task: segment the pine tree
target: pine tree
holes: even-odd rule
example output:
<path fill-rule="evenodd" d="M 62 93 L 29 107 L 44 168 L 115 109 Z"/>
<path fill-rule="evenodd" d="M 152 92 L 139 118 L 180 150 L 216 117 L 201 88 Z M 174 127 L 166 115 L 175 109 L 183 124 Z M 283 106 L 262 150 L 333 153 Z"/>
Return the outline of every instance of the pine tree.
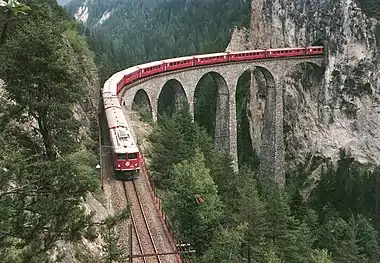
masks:
<path fill-rule="evenodd" d="M 311 247 L 313 243 L 313 238 L 310 230 L 305 223 L 303 223 L 296 219 L 291 214 L 289 205 L 287 203 L 286 193 L 277 186 L 268 186 L 267 193 L 265 196 L 266 200 L 266 219 L 269 225 L 269 228 L 267 238 L 273 241 L 273 244 L 277 250 L 277 254 L 286 262 L 306 262 L 311 253 Z"/>
<path fill-rule="evenodd" d="M 331 255 L 327 250 L 323 249 L 324 250 L 314 250 L 312 255 L 311 256 L 311 263 L 333 263 L 332 258 L 331 260 Z"/>
<path fill-rule="evenodd" d="M 209 174 L 209 170 L 205 167 L 204 158 L 200 151 L 196 150 L 195 156 L 178 164 L 174 165 L 173 169 L 170 174 L 173 183 L 172 187 L 165 196 L 164 207 L 170 219 L 171 224 L 181 240 L 191 243 L 196 249 L 198 254 L 207 249 L 207 245 L 212 239 L 216 228 L 223 214 L 223 206 L 217 193 L 217 188 Z M 197 202 L 197 197 L 204 201 Z"/>
<path fill-rule="evenodd" d="M 27 116 L 33 119 L 36 123 L 34 130 L 41 139 L 47 157 L 52 161 L 56 156 L 58 147 L 62 153 L 71 151 L 77 146 L 76 139 L 79 127 L 78 121 L 74 119 L 73 104 L 80 102 L 85 94 L 81 70 L 77 67 L 74 52 L 62 36 L 67 27 L 63 21 L 55 20 L 57 16 L 51 16 L 47 19 L 34 20 L 32 15 L 26 21 L 4 45 L 0 57 L 3 62 L 0 66 L 0 73 L 7 85 L 8 99 L 16 102 Z M 49 14 L 49 8 L 45 9 L 45 15 Z M 38 13 L 44 13 L 40 9 Z"/>
<path fill-rule="evenodd" d="M 244 225 L 239 225 L 235 228 L 230 228 L 218 229 L 216 236 L 209 248 L 204 254 L 202 262 L 213 263 L 239 263 L 244 260 L 240 254 L 241 247 L 244 242 L 244 234 L 247 230 L 247 224 L 242 224 Z"/>

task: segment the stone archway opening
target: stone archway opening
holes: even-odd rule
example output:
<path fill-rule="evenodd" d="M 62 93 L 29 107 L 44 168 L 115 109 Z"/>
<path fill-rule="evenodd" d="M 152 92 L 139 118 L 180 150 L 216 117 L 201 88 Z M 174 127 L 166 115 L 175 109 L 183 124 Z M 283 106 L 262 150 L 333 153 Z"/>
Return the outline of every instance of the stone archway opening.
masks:
<path fill-rule="evenodd" d="M 209 72 L 201 77 L 196 86 L 194 96 L 194 118 L 196 122 L 206 129 L 207 133 L 213 138 L 215 146 L 219 150 L 229 152 L 230 142 L 230 132 L 229 128 L 230 120 L 229 92 L 227 84 L 224 78 L 219 73 L 213 72 Z"/>
<path fill-rule="evenodd" d="M 179 81 L 175 79 L 171 79 L 166 82 L 162 88 L 158 99 L 157 110 L 158 115 L 158 119 L 164 115 L 170 116 L 184 105 L 188 103 L 187 97 L 184 89 L 182 85 Z"/>
<path fill-rule="evenodd" d="M 237 83 L 235 101 L 236 99 L 237 139 L 238 165 L 241 166 L 244 164 L 249 166 L 255 170 L 259 170 L 259 156 L 261 152 L 262 138 L 264 123 L 265 111 L 270 112 L 266 108 L 268 99 L 274 99 L 274 91 L 275 85 L 273 76 L 266 68 L 260 67 L 252 67 L 243 72 L 240 76 Z"/>
<path fill-rule="evenodd" d="M 132 106 L 132 110 L 137 111 L 143 120 L 147 121 L 151 121 L 153 119 L 152 116 L 152 108 L 150 100 L 145 90 L 141 89 L 139 89 L 136 93 L 133 99 Z"/>
<path fill-rule="evenodd" d="M 284 119 L 283 127 L 285 147 L 285 160 L 292 166 L 298 164 L 299 160 L 304 159 L 312 149 L 309 146 L 312 141 L 312 135 L 306 131 L 313 130 L 313 126 L 318 125 L 318 123 L 326 123 L 330 120 L 331 114 L 325 104 L 325 94 L 323 80 L 324 69 L 315 63 L 304 62 L 295 65 L 287 70 L 285 77 L 283 97 Z"/>

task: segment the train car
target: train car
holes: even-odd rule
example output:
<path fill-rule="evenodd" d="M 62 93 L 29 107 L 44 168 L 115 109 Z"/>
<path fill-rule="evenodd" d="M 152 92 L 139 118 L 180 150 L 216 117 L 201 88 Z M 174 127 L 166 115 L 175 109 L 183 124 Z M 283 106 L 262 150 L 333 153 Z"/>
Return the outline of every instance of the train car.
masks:
<path fill-rule="evenodd" d="M 229 61 L 242 61 L 249 60 L 262 59 L 266 57 L 266 50 L 247 50 L 249 51 L 230 52 L 229 53 Z"/>
<path fill-rule="evenodd" d="M 170 59 L 163 60 L 164 66 L 164 71 L 176 70 L 184 68 L 186 68 L 194 66 L 194 57 L 192 56 L 185 56 L 187 57 L 182 57 Z"/>
<path fill-rule="evenodd" d="M 136 67 L 134 67 L 129 69 L 130 70 L 124 77 L 124 84 L 127 85 L 138 79 L 139 79 L 139 69 Z"/>
<path fill-rule="evenodd" d="M 109 97 L 103 97 L 103 103 L 105 111 L 111 108 L 121 109 L 121 104 L 120 106 L 119 98 L 116 96 L 113 96 Z"/>
<path fill-rule="evenodd" d="M 306 48 L 306 54 L 309 55 L 323 55 L 324 53 L 324 46 L 310 46 Z"/>
<path fill-rule="evenodd" d="M 266 56 L 267 58 L 286 57 L 303 56 L 306 55 L 306 49 L 303 47 L 299 48 L 285 48 L 271 49 L 267 49 L 266 52 Z"/>
<path fill-rule="evenodd" d="M 122 88 L 123 84 L 124 83 L 119 83 L 122 78 L 123 74 L 120 72 L 116 72 L 118 73 L 113 74 L 105 83 L 103 87 L 102 93 L 103 97 L 117 96 L 117 87 L 119 84 Z"/>
<path fill-rule="evenodd" d="M 226 62 L 228 62 L 228 53 L 212 53 L 214 54 L 210 54 L 198 55 L 194 56 L 194 63 L 196 66 L 205 65 L 216 64 Z"/>
<path fill-rule="evenodd" d="M 119 73 L 114 74 L 104 83 L 102 93 L 103 98 L 106 97 L 110 97 L 115 96 L 117 95 L 116 90 L 116 85 L 118 81 L 119 78 L 121 78 L 121 74 L 118 72 Z"/>
<path fill-rule="evenodd" d="M 139 77 L 141 78 L 153 75 L 159 73 L 164 72 L 164 63 L 161 61 L 157 61 L 149 63 L 148 63 L 137 66 L 138 69 L 139 67 Z"/>
<path fill-rule="evenodd" d="M 133 138 L 129 129 L 124 115 L 119 103 L 119 105 L 113 105 L 110 101 L 108 104 L 106 103 L 105 107 L 109 107 L 105 111 L 109 129 L 109 133 L 110 139 L 112 146 L 112 151 L 113 161 L 115 173 L 115 178 L 121 180 L 129 180 L 137 178 L 140 168 L 140 154 L 137 146 Z M 115 100 L 115 104 L 117 103 Z"/>
<path fill-rule="evenodd" d="M 123 87 L 124 86 L 129 84 L 138 79 L 139 79 L 139 68 L 137 67 L 130 67 L 132 68 L 128 68 L 122 71 L 121 72 L 122 77 L 118 83 L 117 88 L 117 95 Z"/>

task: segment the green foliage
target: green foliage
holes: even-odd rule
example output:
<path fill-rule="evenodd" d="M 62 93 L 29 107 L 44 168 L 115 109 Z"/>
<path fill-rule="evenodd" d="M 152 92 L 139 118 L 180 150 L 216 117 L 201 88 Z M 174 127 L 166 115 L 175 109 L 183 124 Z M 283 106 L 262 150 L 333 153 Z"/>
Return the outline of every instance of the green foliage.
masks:
<path fill-rule="evenodd" d="M 188 54 L 218 52 L 225 49 L 230 38 L 231 30 L 235 26 L 248 26 L 250 18 L 250 1 L 240 0 L 218 0 L 212 1 L 180 0 L 157 0 L 102 1 L 96 0 L 89 4 L 89 15 L 86 25 L 89 29 L 86 34 L 89 39 L 92 50 L 97 54 L 96 61 L 100 69 L 102 80 L 108 77 L 115 72 L 129 66 L 170 57 L 182 56 Z M 69 4 L 66 8 L 72 16 L 84 2 L 80 0 Z M 102 24 L 95 25 L 106 11 L 110 12 L 112 9 L 112 16 Z"/>
<path fill-rule="evenodd" d="M 359 6 L 364 12 L 365 13 L 370 16 L 379 19 L 380 17 L 380 8 L 379 1 L 377 0 L 357 0 L 354 2 L 357 2 Z"/>
<path fill-rule="evenodd" d="M 172 166 L 173 165 L 189 158 L 195 154 L 195 149 L 199 147 L 206 156 L 209 156 L 209 152 L 211 148 L 211 141 L 201 129 L 192 120 L 188 107 L 183 107 L 171 117 L 165 117 L 161 118 L 151 134 L 150 139 L 154 145 L 151 151 L 151 163 L 150 167 L 154 172 L 154 177 L 158 184 L 157 186 L 165 188 L 169 187 L 169 182 L 167 178 L 168 173 Z"/>
<path fill-rule="evenodd" d="M 203 262 L 212 263 L 238 263 L 242 262 L 243 258 L 240 254 L 240 249 L 244 241 L 244 233 L 247 229 L 247 225 L 238 225 L 237 227 L 231 228 L 219 229 L 217 234 L 213 242 L 210 246 L 210 250 L 206 251 L 203 257 Z"/>
<path fill-rule="evenodd" d="M 323 249 L 324 250 L 314 250 L 314 251 L 311 257 L 312 263 L 333 263 L 332 258 L 331 260 L 331 255 L 327 250 Z"/>
<path fill-rule="evenodd" d="M 119 245 L 120 234 L 116 228 L 118 224 L 125 220 L 129 217 L 130 209 L 131 208 L 127 207 L 114 216 L 110 216 L 105 219 L 101 228 L 101 234 L 106 245 L 103 247 L 104 255 L 102 261 L 107 263 L 111 263 L 115 261 L 122 261 L 125 257 L 123 251 Z"/>
<path fill-rule="evenodd" d="M 84 237 L 92 241 L 98 234 L 98 225 L 92 222 L 92 214 L 88 213 L 82 203 L 90 192 L 95 191 L 98 187 L 98 177 L 95 167 L 97 157 L 80 142 L 79 129 L 84 123 L 79 122 L 74 112 L 92 92 L 87 86 L 88 77 L 94 66 L 84 38 L 79 37 L 76 31 L 74 22 L 68 21 L 63 9 L 58 6 L 55 1 L 30 0 L 25 2 L 29 7 L 27 16 L 6 22 L 9 31 L 12 35 L 2 39 L 3 43 L 0 47 L 0 77 L 6 81 L 5 92 L 1 95 L 0 118 L 0 144 L 2 148 L 0 155 L 0 207 L 3 212 L 0 216 L 0 252 L 3 262 L 49 262 L 52 250 L 59 240 L 77 242 Z M 4 21 L 0 21 L 0 26 L 4 26 Z"/>
<path fill-rule="evenodd" d="M 72 104 L 80 102 L 85 93 L 80 70 L 78 70 L 73 52 L 65 44 L 62 36 L 64 25 L 54 21 L 45 19 L 38 22 L 28 21 L 15 33 L 13 38 L 7 41 L 4 46 L 4 52 L 0 56 L 4 62 L 0 66 L 0 72 L 7 84 L 8 98 L 14 101 L 31 117 L 37 121 L 38 126 L 35 130 L 42 138 L 46 154 L 50 159 L 55 158 L 55 146 L 65 153 L 71 151 L 76 147 L 75 136 L 78 132 L 79 124 L 74 118 L 72 111 Z"/>
<path fill-rule="evenodd" d="M 219 221 L 222 215 L 222 204 L 217 193 L 217 188 L 212 179 L 207 168 L 205 167 L 203 154 L 197 149 L 194 156 L 187 160 L 175 165 L 170 173 L 170 178 L 172 182 L 172 188 L 166 193 L 165 198 L 164 205 L 170 219 L 171 225 L 182 240 L 189 242 L 195 246 L 199 252 L 205 249 L 205 245 L 209 243 L 213 236 L 215 228 Z M 196 201 L 197 194 L 201 196 L 204 202 L 199 205 Z"/>
<path fill-rule="evenodd" d="M 94 177 L 80 173 L 85 164 L 79 161 L 75 164 L 65 160 L 46 161 L 37 155 L 28 155 L 29 150 L 20 148 L 19 150 L 4 153 L 0 166 L 0 181 L 5 183 L 1 185 L 0 206 L 4 212 L 0 217 L 1 226 L 0 230 L 1 242 L 0 247 L 7 251 L 11 248 L 17 248 L 21 258 L 28 259 L 32 262 L 38 262 L 54 245 L 57 240 L 67 240 L 76 241 L 83 235 L 89 237 L 93 236 L 91 225 L 91 215 L 86 215 L 84 210 L 81 206 L 81 199 L 85 197 L 89 190 L 95 190 Z M 91 169 L 87 166 L 86 170 Z"/>
<path fill-rule="evenodd" d="M 154 133 L 152 160 L 157 164 L 167 161 L 163 166 L 155 166 L 161 175 L 157 178 L 165 203 L 165 208 L 172 226 L 180 239 L 191 242 L 196 249 L 199 260 L 203 262 L 243 262 L 374 262 L 379 260 L 379 239 L 374 218 L 378 218 L 377 169 L 370 171 L 361 169 L 352 158 L 343 152 L 336 168 L 330 164 L 323 170 L 320 183 L 311 194 L 310 200 L 305 200 L 301 193 L 308 177 L 306 167 L 300 167 L 296 173 L 287 175 L 288 183 L 286 191 L 262 181 L 255 182 L 257 177 L 248 167 L 242 167 L 238 173 L 232 171 L 230 157 L 215 152 L 210 145 L 198 144 L 204 140 L 205 131 L 197 128 L 197 124 L 191 121 L 188 112 L 184 111 L 162 119 L 158 124 Z M 212 200 L 220 200 L 223 205 L 223 211 L 214 208 L 207 210 L 207 214 L 218 214 L 217 224 L 199 220 L 204 211 L 198 209 L 205 204 L 197 205 L 195 198 L 199 190 L 211 185 L 217 186 L 218 191 L 213 194 Z M 204 160 L 195 149 L 202 146 L 205 153 Z M 321 160 L 316 159 L 311 166 L 318 166 Z"/>
<path fill-rule="evenodd" d="M 12 18 L 17 18 L 21 16 L 19 15 L 26 15 L 31 9 L 28 5 L 19 2 L 15 0 L 8 0 L 8 2 L 1 0 L 0 0 L 0 12 L 2 11 L 1 7 L 3 7 L 7 10 L 4 11 L 5 15 L 5 17 L 4 21 L 0 21 L 1 22 L 3 23 L 0 38 L 0 47 L 6 41 L 9 23 L 10 23 Z"/>

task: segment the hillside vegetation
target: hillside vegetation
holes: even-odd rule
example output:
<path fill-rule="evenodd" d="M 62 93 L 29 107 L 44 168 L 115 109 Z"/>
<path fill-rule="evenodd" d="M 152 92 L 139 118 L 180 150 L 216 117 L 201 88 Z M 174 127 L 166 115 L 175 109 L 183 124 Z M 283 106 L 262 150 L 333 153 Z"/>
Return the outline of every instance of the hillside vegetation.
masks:
<path fill-rule="evenodd" d="M 115 0 L 111 1 L 93 1 L 88 5 L 89 11 L 89 17 L 86 23 L 87 29 L 86 34 L 89 38 L 91 47 L 96 55 L 103 79 L 116 71 L 134 65 L 170 57 L 182 56 L 199 53 L 218 52 L 225 49 L 229 41 L 234 26 L 249 26 L 249 18 L 250 2 L 243 0 L 226 1 L 222 0 L 207 1 L 187 0 L 166 1 L 162 0 L 132 0 L 124 1 Z M 75 14 L 84 1 L 73 0 L 67 8 L 70 14 Z M 102 25 L 96 24 L 106 10 L 112 13 L 109 18 Z"/>
<path fill-rule="evenodd" d="M 376 19 L 380 20 L 380 1 L 378 0 L 356 0 L 359 6 L 368 16 L 378 18 Z"/>
<path fill-rule="evenodd" d="M 380 168 L 371 171 L 365 170 L 343 151 L 337 165 L 330 163 L 322 170 L 322 176 L 319 185 L 306 193 L 304 189 L 308 189 L 308 174 L 295 171 L 287 174 L 287 185 L 285 189 L 279 188 L 264 178 L 257 171 L 253 171 L 244 166 L 237 173 L 232 170 L 230 157 L 214 150 L 212 146 L 212 140 L 198 124 L 192 121 L 187 106 L 175 113 L 170 117 L 161 118 L 151 134 L 152 147 L 150 169 L 153 170 L 153 179 L 164 202 L 164 208 L 168 216 L 171 228 L 183 243 L 191 243 L 196 252 L 192 259 L 196 262 L 219 263 L 244 262 L 341 263 L 380 262 L 380 219 Z M 300 167 L 299 171 L 306 171 L 305 167 Z M 199 202 L 198 196 L 202 198 L 203 202 Z"/>
<path fill-rule="evenodd" d="M 379 201 L 380 175 L 379 168 L 368 170 L 362 167 L 343 151 L 338 164 L 328 163 L 321 165 L 321 179 L 317 184 L 308 179 L 312 176 L 306 172 L 314 170 L 320 163 L 306 164 L 293 171 L 287 171 L 287 186 L 282 189 L 264 179 L 255 168 L 259 162 L 246 138 L 239 138 L 240 151 L 240 171 L 236 173 L 231 169 L 231 158 L 213 149 L 212 139 L 215 122 L 215 111 L 216 89 L 215 81 L 207 77 L 199 85 L 202 92 L 197 101 L 196 122 L 192 122 L 187 106 L 180 111 L 170 110 L 166 112 L 169 116 L 161 116 L 151 135 L 150 168 L 153 172 L 153 179 L 164 202 L 164 208 L 168 216 L 171 228 L 183 243 L 191 243 L 195 250 L 192 260 L 185 256 L 186 262 L 228 263 L 233 262 L 260 262 L 361 263 L 374 263 L 380 261 L 379 219 L 380 215 Z M 204 1 L 186 0 L 148 1 L 93 1 L 94 10 L 82 31 L 88 36 L 103 78 L 122 68 L 156 59 L 197 53 L 218 52 L 226 48 L 233 26 L 247 25 L 250 14 L 250 1 Z M 248 129 L 243 121 L 246 109 L 246 97 L 249 92 L 249 78 L 247 73 L 238 86 L 238 106 L 239 130 Z M 114 13 L 102 25 L 96 23 L 107 10 Z M 72 13 L 82 4 L 74 1 L 68 8 Z M 363 2 L 363 9 L 369 11 L 378 9 Z"/>
<path fill-rule="evenodd" d="M 98 191 L 98 177 L 94 167 L 98 162 L 96 152 L 97 146 L 91 137 L 96 114 L 96 103 L 97 76 L 92 54 L 88 49 L 86 40 L 77 33 L 77 22 L 69 20 L 64 10 L 54 0 L 29 0 L 20 4 L 11 0 L 0 8 L 1 17 L 0 24 L 1 35 L 0 48 L 0 77 L 6 82 L 0 94 L 0 210 L 0 248 L 1 262 L 48 262 L 55 257 L 53 251 L 59 241 L 79 242 L 83 237 L 93 241 L 98 235 L 101 224 L 92 223 L 92 215 L 87 212 L 82 204 L 88 193 Z M 89 254 L 81 260 L 88 262 L 95 256 Z M 93 137 L 97 138 L 96 131 Z"/>

